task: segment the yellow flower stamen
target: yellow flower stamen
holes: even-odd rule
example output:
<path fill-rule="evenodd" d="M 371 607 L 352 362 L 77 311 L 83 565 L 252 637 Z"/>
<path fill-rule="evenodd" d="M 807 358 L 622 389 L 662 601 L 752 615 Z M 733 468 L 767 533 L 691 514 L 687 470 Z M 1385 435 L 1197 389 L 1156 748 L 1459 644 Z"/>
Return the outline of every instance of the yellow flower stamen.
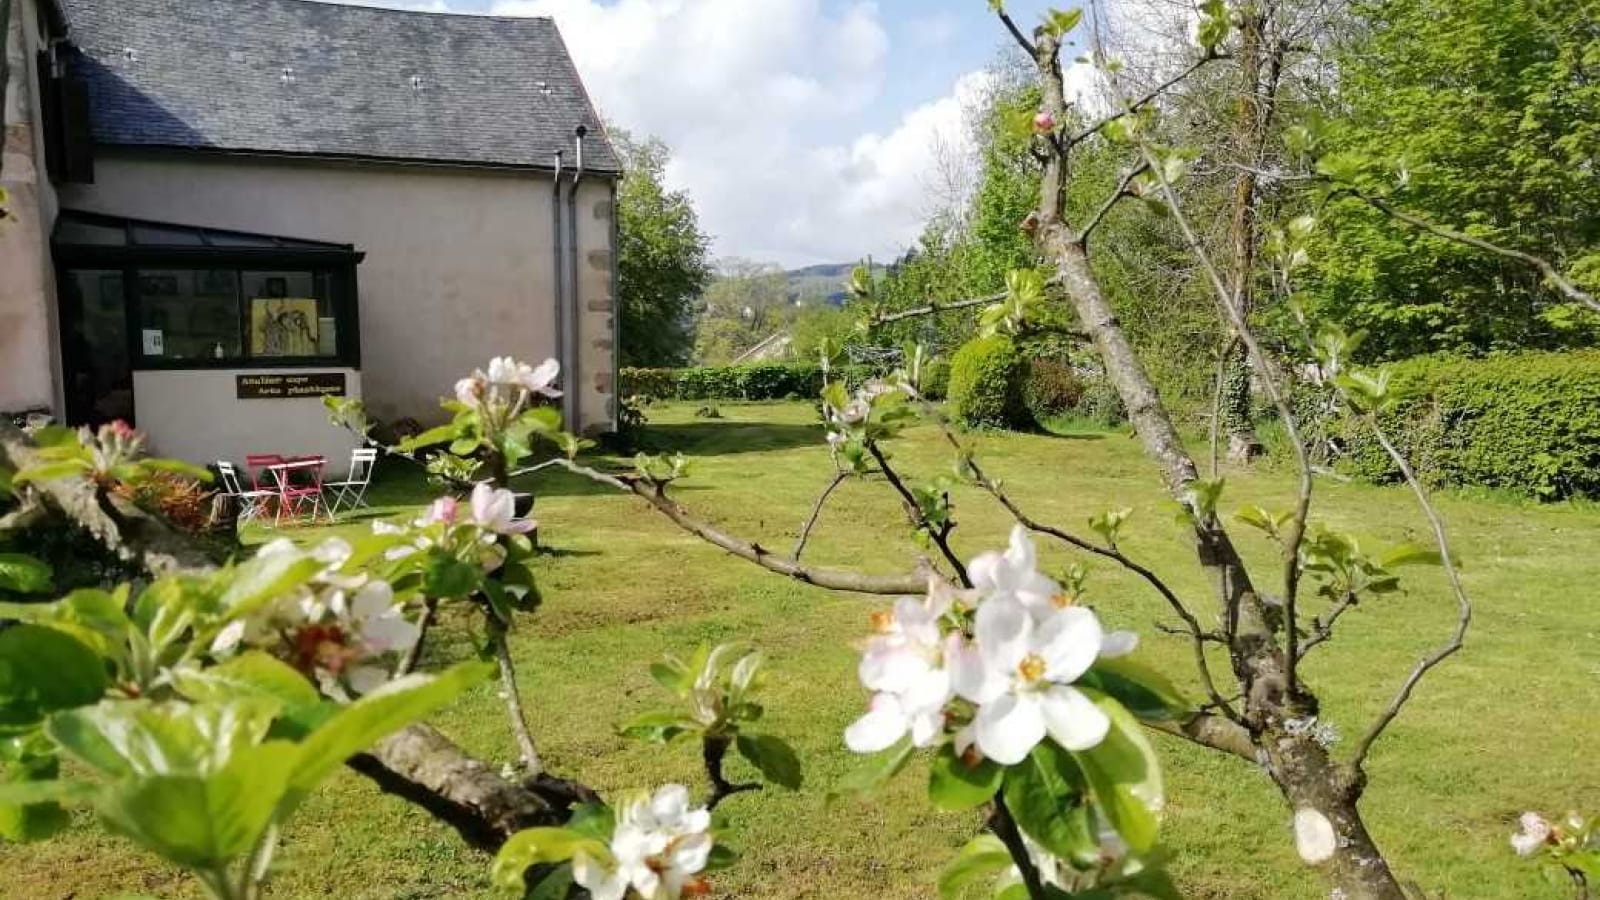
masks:
<path fill-rule="evenodd" d="M 870 618 L 871 626 L 874 632 L 882 634 L 889 633 L 895 623 L 895 619 L 892 613 L 879 611 L 870 614 Z"/>
<path fill-rule="evenodd" d="M 1064 609 L 1074 605 L 1076 601 L 1076 597 L 1070 593 L 1063 591 L 1055 594 L 1050 598 L 1051 604 L 1058 609 Z"/>
<path fill-rule="evenodd" d="M 1036 654 L 1029 654 L 1018 664 L 1018 673 L 1025 682 L 1033 683 L 1042 679 L 1045 673 L 1046 667 L 1045 661 Z"/>

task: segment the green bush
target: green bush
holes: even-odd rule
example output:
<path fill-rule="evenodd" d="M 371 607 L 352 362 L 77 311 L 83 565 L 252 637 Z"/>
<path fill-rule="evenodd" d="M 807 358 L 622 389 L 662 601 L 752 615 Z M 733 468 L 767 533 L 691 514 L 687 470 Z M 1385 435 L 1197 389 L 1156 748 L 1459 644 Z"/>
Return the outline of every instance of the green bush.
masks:
<path fill-rule="evenodd" d="M 947 397 L 951 368 L 950 363 L 943 359 L 935 359 L 924 365 L 921 375 L 920 390 L 923 396 L 931 400 L 942 400 Z"/>
<path fill-rule="evenodd" d="M 1106 428 L 1110 428 L 1122 425 L 1127 421 L 1126 410 L 1118 393 L 1107 377 L 1101 375 L 1086 380 L 1082 394 L 1076 410 L 1078 416 Z"/>
<path fill-rule="evenodd" d="M 1056 361 L 1035 359 L 1031 364 L 1024 388 L 1024 399 L 1029 410 L 1037 421 L 1052 418 L 1075 411 L 1079 405 L 1084 392 L 1084 382 L 1068 365 Z"/>
<path fill-rule="evenodd" d="M 744 365 L 669 369 L 625 368 L 621 370 L 621 390 L 624 396 L 637 395 L 654 399 L 701 400 L 764 400 L 812 398 L 820 394 L 823 378 L 820 366 L 808 364 L 760 363 Z M 843 378 L 852 391 L 872 376 L 871 370 L 863 366 L 834 367 L 833 378 Z"/>
<path fill-rule="evenodd" d="M 997 335 L 973 340 L 961 347 L 952 358 L 948 392 L 956 419 L 967 426 L 1018 429 L 1032 428 L 1033 421 L 1024 398 L 1024 388 L 1029 368 L 1027 360 L 1008 337 Z"/>
<path fill-rule="evenodd" d="M 1430 486 L 1477 486 L 1510 490 L 1545 499 L 1600 495 L 1600 350 L 1565 353 L 1528 353 L 1478 359 L 1439 356 L 1414 358 L 1394 367 L 1390 391 L 1399 391 L 1403 401 L 1382 417 L 1382 424 L 1423 481 Z M 1360 477 L 1379 482 L 1399 480 L 1399 472 L 1367 428 L 1358 420 L 1346 419 L 1335 425 L 1342 449 L 1341 467 Z"/>

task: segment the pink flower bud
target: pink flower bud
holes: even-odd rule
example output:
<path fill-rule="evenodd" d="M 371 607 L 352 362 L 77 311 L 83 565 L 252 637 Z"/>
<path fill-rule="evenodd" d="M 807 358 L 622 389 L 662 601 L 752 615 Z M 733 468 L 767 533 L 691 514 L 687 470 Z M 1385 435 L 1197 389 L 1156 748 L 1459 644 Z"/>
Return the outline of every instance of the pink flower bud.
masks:
<path fill-rule="evenodd" d="M 1056 121 L 1053 115 L 1047 111 L 1041 111 L 1034 117 L 1033 124 L 1037 133 L 1046 134 L 1053 132 L 1056 127 Z"/>

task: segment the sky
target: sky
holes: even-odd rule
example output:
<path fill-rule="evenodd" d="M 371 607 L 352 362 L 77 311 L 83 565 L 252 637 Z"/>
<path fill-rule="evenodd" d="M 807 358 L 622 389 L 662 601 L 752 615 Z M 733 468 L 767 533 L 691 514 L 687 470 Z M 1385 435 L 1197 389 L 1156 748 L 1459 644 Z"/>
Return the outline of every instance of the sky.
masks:
<path fill-rule="evenodd" d="M 689 192 L 717 257 L 738 257 L 792 267 L 873 258 L 890 260 L 914 243 L 939 194 L 938 157 L 959 156 L 968 145 L 963 113 L 983 93 L 985 68 L 1001 54 L 1007 36 L 981 0 L 418 0 L 346 0 L 371 5 L 450 12 L 553 16 L 602 117 L 638 135 L 654 135 L 672 147 L 669 186 Z M 1007 9 L 1026 29 L 1039 20 L 1045 0 L 1009 0 Z"/>

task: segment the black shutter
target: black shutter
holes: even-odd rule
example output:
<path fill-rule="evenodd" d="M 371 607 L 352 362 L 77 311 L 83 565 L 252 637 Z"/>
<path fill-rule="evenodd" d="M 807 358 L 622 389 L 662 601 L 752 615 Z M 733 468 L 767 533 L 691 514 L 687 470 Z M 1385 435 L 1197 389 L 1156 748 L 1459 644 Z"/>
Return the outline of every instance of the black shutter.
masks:
<path fill-rule="evenodd" d="M 53 183 L 93 183 L 94 173 L 89 94 L 87 84 L 83 79 L 73 76 L 57 76 L 48 53 L 40 53 L 37 62 L 41 98 L 40 123 L 45 151 L 45 166 Z"/>

